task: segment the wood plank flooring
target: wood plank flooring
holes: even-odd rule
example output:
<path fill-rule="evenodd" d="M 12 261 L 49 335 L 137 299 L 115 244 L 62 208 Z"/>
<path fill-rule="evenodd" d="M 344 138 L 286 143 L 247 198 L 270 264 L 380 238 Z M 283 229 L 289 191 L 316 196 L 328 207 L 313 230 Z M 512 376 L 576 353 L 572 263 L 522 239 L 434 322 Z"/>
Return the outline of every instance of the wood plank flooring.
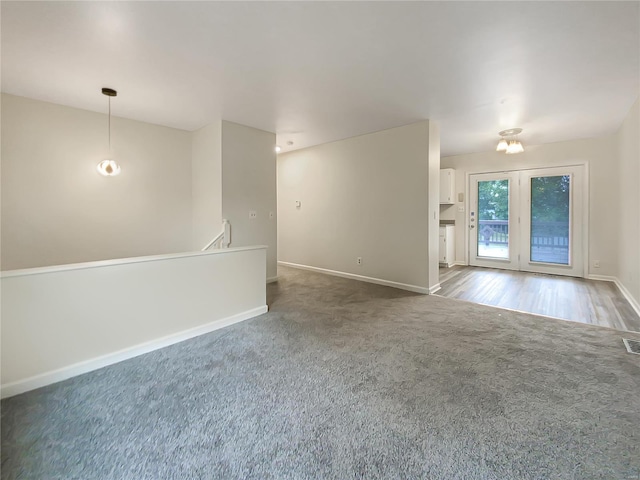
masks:
<path fill-rule="evenodd" d="M 440 281 L 442 288 L 436 294 L 446 297 L 461 299 L 482 304 L 506 308 L 623 330 L 640 332 L 640 318 L 613 282 L 589 280 L 578 278 L 476 267 L 456 266 L 449 268 L 440 268 Z"/>

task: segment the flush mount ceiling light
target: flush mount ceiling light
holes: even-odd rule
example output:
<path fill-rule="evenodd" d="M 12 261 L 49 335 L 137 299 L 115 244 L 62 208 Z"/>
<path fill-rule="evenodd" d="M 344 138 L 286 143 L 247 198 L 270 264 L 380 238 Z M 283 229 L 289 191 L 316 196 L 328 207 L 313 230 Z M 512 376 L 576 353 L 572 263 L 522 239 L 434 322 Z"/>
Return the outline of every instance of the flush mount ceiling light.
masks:
<path fill-rule="evenodd" d="M 104 176 L 114 176 L 119 174 L 121 170 L 120 166 L 113 160 L 109 158 L 102 161 L 97 165 L 97 171 Z M 109 88 L 102 88 L 102 93 L 108 97 L 108 135 L 109 155 L 111 158 L 111 97 L 117 96 L 117 91 Z"/>
<path fill-rule="evenodd" d="M 522 143 L 517 139 L 517 135 L 518 135 L 522 132 L 522 128 L 512 128 L 498 132 L 501 138 L 497 146 L 496 151 L 500 152 L 504 152 L 507 154 L 511 154 L 520 153 L 524 151 Z"/>

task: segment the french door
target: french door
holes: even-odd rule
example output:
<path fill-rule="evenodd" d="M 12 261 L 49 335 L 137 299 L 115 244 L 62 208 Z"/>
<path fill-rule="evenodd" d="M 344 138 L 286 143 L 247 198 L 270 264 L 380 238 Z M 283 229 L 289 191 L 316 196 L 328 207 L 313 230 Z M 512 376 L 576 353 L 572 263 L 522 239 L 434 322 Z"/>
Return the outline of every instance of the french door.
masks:
<path fill-rule="evenodd" d="M 583 203 L 584 178 L 582 166 L 573 166 L 470 175 L 469 244 L 471 265 L 573 276 L 583 276 Z"/>

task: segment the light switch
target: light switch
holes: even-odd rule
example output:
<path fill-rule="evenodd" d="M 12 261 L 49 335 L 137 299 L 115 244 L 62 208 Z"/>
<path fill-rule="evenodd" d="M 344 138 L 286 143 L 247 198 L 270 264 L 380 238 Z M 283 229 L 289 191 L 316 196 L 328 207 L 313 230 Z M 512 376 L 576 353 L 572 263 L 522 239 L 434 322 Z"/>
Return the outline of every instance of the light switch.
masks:
<path fill-rule="evenodd" d="M 300 208 L 301 207 L 301 203 L 299 200 L 295 202 L 295 204 L 296 208 Z"/>

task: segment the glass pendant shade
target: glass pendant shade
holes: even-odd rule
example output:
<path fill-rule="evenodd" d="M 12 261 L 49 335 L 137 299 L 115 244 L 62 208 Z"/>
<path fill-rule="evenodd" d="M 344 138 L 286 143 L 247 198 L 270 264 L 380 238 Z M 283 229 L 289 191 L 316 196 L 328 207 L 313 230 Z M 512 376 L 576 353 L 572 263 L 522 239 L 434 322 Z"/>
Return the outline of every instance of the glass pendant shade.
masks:
<path fill-rule="evenodd" d="M 502 137 L 498 144 L 496 150 L 498 152 L 502 152 L 507 150 L 508 146 L 507 141 L 503 138 Z"/>
<path fill-rule="evenodd" d="M 101 175 L 106 176 L 114 176 L 119 174 L 121 170 L 120 166 L 113 160 L 109 159 L 105 159 L 97 165 L 97 170 Z"/>
<path fill-rule="evenodd" d="M 515 140 L 512 140 L 508 145 L 506 152 L 508 154 L 515 154 L 520 153 L 524 151 L 523 145 L 519 141 Z"/>

